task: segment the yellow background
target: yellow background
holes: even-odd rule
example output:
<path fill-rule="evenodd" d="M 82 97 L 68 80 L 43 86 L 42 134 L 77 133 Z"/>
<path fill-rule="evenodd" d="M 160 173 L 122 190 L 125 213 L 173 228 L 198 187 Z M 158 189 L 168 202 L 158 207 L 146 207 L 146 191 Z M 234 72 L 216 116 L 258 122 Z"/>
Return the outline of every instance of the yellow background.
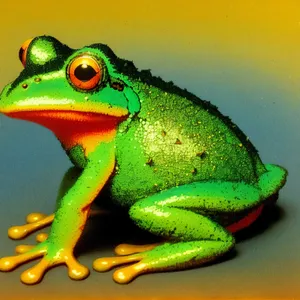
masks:
<path fill-rule="evenodd" d="M 16 59 L 17 52 L 21 43 L 29 37 L 44 34 L 52 35 L 74 48 L 96 42 L 106 43 L 116 51 L 118 55 L 130 59 L 134 59 L 136 55 L 129 54 L 134 51 L 138 57 L 149 56 L 156 57 L 158 63 L 174 64 L 174 58 L 178 59 L 178 66 L 188 68 L 209 55 L 214 58 L 216 65 L 221 59 L 231 63 L 248 64 L 260 69 L 277 79 L 283 87 L 294 90 L 295 94 L 290 100 L 291 104 L 299 99 L 298 84 L 300 77 L 299 73 L 300 65 L 299 55 L 300 45 L 300 16 L 299 1 L 277 1 L 273 0 L 231 1 L 214 0 L 210 1 L 173 0 L 158 1 L 134 0 L 122 1 L 39 1 L 28 0 L 24 2 L 6 1 L 1 4 L 1 65 L 10 67 L 2 67 L 0 75 L 15 74 L 16 69 L 21 67 Z M 1 76 L 1 83 L 5 84 L 8 76 Z M 169 55 L 173 58 L 172 62 L 167 60 Z"/>

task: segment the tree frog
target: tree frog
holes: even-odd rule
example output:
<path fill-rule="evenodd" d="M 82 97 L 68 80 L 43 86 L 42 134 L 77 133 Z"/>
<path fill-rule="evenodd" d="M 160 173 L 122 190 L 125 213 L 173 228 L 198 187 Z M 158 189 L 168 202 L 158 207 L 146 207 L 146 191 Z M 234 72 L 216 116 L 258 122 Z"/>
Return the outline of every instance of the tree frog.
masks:
<path fill-rule="evenodd" d="M 163 238 L 163 242 L 145 245 L 120 244 L 115 250 L 118 256 L 96 259 L 92 265 L 95 270 L 101 272 L 126 264 L 114 272 L 113 279 L 118 283 L 128 283 L 142 273 L 185 269 L 216 260 L 234 247 L 235 243 L 234 233 L 253 223 L 260 214 L 265 204 L 276 196 L 286 182 L 287 172 L 284 168 L 273 164 L 263 164 L 256 149 L 244 133 L 226 116 L 222 115 L 216 106 L 173 84 L 152 75 L 149 70 L 138 71 L 133 62 L 117 57 L 107 45 L 99 43 L 73 50 L 53 37 L 44 35 L 26 41 L 20 49 L 19 56 L 24 68 L 18 77 L 4 88 L 0 97 L 0 112 L 8 116 L 37 123 L 51 130 L 56 136 L 72 162 L 81 172 L 75 183 L 60 199 L 55 214 L 47 216 L 42 214 L 29 214 L 26 225 L 9 228 L 9 236 L 18 239 L 52 223 L 49 236 L 39 235 L 40 244 L 17 247 L 18 255 L 0 258 L 0 271 L 10 271 L 19 265 L 40 257 L 39 262 L 21 274 L 21 282 L 28 284 L 39 283 L 48 269 L 59 264 L 67 264 L 70 278 L 78 280 L 89 276 L 89 269 L 78 262 L 73 251 L 91 212 L 91 205 L 96 195 L 124 208 L 137 227 Z"/>

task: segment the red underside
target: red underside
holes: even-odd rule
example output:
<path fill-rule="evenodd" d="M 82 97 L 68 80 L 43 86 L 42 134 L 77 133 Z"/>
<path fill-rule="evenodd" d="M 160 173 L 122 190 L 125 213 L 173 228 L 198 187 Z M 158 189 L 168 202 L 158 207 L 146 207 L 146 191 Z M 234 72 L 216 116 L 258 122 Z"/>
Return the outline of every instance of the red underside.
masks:
<path fill-rule="evenodd" d="M 258 218 L 262 211 L 264 206 L 262 203 L 262 205 L 258 207 L 258 208 L 251 212 L 245 217 L 237 222 L 230 225 L 225 228 L 232 233 L 234 233 L 243 229 L 249 226 L 250 225 Z"/>

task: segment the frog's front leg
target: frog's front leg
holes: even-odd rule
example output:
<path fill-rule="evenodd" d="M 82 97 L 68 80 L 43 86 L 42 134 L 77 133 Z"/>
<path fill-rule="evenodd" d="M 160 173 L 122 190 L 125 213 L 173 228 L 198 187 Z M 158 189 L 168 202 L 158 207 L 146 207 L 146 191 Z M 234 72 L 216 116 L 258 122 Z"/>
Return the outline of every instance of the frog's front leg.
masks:
<path fill-rule="evenodd" d="M 113 171 L 115 159 L 113 142 L 103 142 L 98 146 L 94 152 L 90 153 L 87 165 L 74 185 L 65 195 L 61 200 L 56 212 L 49 236 L 48 238 L 25 253 L 15 256 L 0 258 L 0 271 L 10 271 L 19 265 L 39 257 L 43 256 L 40 262 L 30 269 L 22 273 L 21 278 L 22 282 L 29 284 L 39 283 L 47 269 L 59 264 L 66 264 L 69 270 L 69 276 L 73 279 L 82 279 L 88 276 L 89 270 L 75 259 L 73 252 L 75 246 L 80 237 L 87 219 L 91 203 L 97 195 L 104 185 Z"/>
<path fill-rule="evenodd" d="M 26 218 L 26 224 L 17 226 L 13 226 L 8 229 L 8 236 L 12 239 L 18 240 L 24 238 L 34 232 L 47 226 L 51 225 L 54 219 L 54 214 L 48 215 L 48 216 L 42 213 L 30 213 Z M 78 168 L 74 167 L 70 167 L 65 173 L 60 185 L 57 196 L 56 203 L 56 208 L 58 208 L 62 199 L 65 195 L 76 182 L 80 175 L 82 171 Z"/>
<path fill-rule="evenodd" d="M 13 226 L 8 229 L 8 236 L 12 239 L 17 240 L 22 239 L 35 232 L 47 226 L 51 225 L 54 219 L 54 214 L 46 215 L 42 213 L 30 213 L 26 218 L 26 224 L 23 225 Z M 57 196 L 56 203 L 56 210 L 60 205 L 61 201 L 67 193 L 74 185 L 80 176 L 82 172 L 82 170 L 76 167 L 70 167 L 65 173 L 60 185 Z M 90 210 L 90 216 L 107 214 L 109 212 L 101 209 L 96 210 Z M 29 247 L 26 245 L 17 246 L 16 251 L 18 253 L 23 253 Z M 37 235 L 36 240 L 39 242 L 44 241 L 47 235 L 44 233 Z"/>
<path fill-rule="evenodd" d="M 239 183 L 202 183 L 198 182 L 161 192 L 138 202 L 132 206 L 129 212 L 130 216 L 138 226 L 153 233 L 167 238 L 171 238 L 171 242 L 165 243 L 147 251 L 126 256 L 96 259 L 93 266 L 96 271 L 106 271 L 116 266 L 133 262 L 137 262 L 130 266 L 119 269 L 113 275 L 114 280 L 119 283 L 127 283 L 140 274 L 164 270 L 181 269 L 211 261 L 229 251 L 236 243 L 230 232 L 201 212 L 234 212 L 253 207 L 261 201 L 259 190 L 254 187 Z"/>

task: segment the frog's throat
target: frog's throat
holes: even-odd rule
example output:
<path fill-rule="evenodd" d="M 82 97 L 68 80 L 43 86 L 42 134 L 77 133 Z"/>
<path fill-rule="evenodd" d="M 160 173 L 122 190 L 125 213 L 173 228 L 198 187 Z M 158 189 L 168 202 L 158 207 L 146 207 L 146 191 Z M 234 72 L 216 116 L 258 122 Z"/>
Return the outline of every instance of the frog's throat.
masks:
<path fill-rule="evenodd" d="M 88 152 L 94 148 L 98 144 L 103 141 L 109 141 L 114 138 L 118 124 L 127 118 L 125 116 L 121 117 L 96 113 L 79 112 L 75 111 L 55 110 L 50 110 L 46 111 L 27 111 L 12 112 L 6 115 L 13 118 L 21 119 L 37 123 L 49 129 L 53 132 L 63 145 L 66 150 L 70 149 L 76 145 L 82 145 Z"/>

